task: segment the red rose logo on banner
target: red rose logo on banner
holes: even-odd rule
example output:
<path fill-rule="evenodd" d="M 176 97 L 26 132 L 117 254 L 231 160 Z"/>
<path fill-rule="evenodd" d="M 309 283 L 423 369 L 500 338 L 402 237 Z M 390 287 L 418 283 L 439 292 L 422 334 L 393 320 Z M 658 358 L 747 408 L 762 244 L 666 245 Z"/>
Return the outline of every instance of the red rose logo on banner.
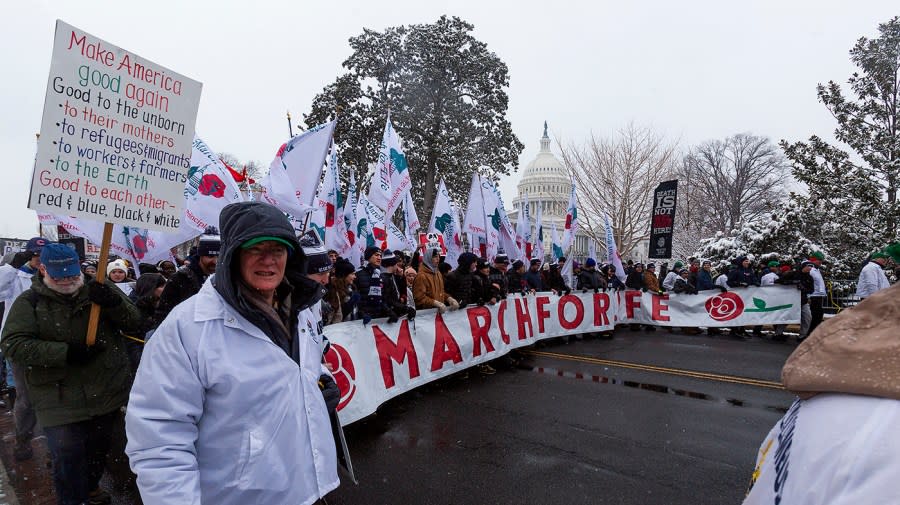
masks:
<path fill-rule="evenodd" d="M 742 314 L 744 310 L 744 305 L 742 299 L 737 294 L 730 292 L 725 292 L 709 298 L 705 303 L 706 310 L 711 318 L 717 321 L 728 321 L 736 318 Z"/>
<path fill-rule="evenodd" d="M 332 373 L 336 383 L 340 390 L 341 396 L 337 409 L 339 411 L 349 404 L 357 389 L 355 382 L 356 377 L 355 368 L 349 354 L 345 348 L 339 345 L 332 343 L 325 357 L 326 362 L 331 365 Z"/>

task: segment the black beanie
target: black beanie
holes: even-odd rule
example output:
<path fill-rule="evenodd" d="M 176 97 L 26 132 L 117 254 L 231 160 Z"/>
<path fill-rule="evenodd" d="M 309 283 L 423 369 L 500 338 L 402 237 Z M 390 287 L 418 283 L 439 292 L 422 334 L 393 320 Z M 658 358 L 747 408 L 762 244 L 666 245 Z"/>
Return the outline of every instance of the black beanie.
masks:
<path fill-rule="evenodd" d="M 337 277 L 345 277 L 356 271 L 354 267 L 347 259 L 339 258 L 334 265 L 334 275 Z"/>
<path fill-rule="evenodd" d="M 370 246 L 365 249 L 364 254 L 364 258 L 367 262 L 375 253 L 381 252 L 381 248 L 374 246 Z"/>

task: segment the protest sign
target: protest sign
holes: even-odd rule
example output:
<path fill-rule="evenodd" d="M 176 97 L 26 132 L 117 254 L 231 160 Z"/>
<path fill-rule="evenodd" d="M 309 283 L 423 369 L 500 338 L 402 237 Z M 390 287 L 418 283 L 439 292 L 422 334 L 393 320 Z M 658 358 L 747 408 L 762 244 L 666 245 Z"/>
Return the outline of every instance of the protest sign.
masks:
<path fill-rule="evenodd" d="M 561 296 L 545 292 L 525 297 L 513 295 L 493 305 L 473 306 L 441 314 L 431 309 L 419 311 L 414 320 L 389 324 L 386 319 L 376 319 L 367 325 L 354 321 L 325 326 L 324 332 L 331 345 L 326 357 L 342 395 L 338 407 L 342 423 L 346 425 L 370 415 L 382 402 L 437 379 L 497 358 L 516 348 L 531 345 L 540 340 L 561 336 L 612 330 L 615 326 L 634 323 L 673 327 L 735 327 L 774 324 L 795 324 L 800 322 L 800 292 L 792 287 L 772 286 L 741 288 L 723 293 L 718 290 L 702 291 L 696 295 L 680 294 L 661 295 L 633 290 L 580 293 Z"/>
<path fill-rule="evenodd" d="M 202 84 L 57 20 L 48 84 L 28 206 L 36 210 L 143 228 L 171 231 L 177 230 L 183 215 L 184 189 L 190 163 L 193 135 Z"/>

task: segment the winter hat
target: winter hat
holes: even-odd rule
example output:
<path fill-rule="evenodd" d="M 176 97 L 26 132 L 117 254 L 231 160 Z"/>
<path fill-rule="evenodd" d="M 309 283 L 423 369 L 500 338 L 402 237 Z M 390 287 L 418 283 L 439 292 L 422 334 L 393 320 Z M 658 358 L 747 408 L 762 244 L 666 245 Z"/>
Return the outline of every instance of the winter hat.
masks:
<path fill-rule="evenodd" d="M 375 246 L 370 246 L 365 249 L 364 254 L 364 258 L 367 262 L 375 253 L 381 253 L 381 249 L 379 247 Z"/>
<path fill-rule="evenodd" d="M 778 261 L 772 260 L 773 261 L 769 261 L 767 264 L 768 267 L 776 267 L 776 269 L 780 265 Z"/>
<path fill-rule="evenodd" d="M 673 266 L 673 271 L 675 271 L 683 267 L 684 266 L 683 262 L 680 261 L 676 261 Z"/>
<path fill-rule="evenodd" d="M 327 253 L 327 251 L 316 233 L 312 229 L 299 238 L 299 242 L 301 249 L 306 257 L 306 274 L 325 273 L 332 269 L 333 265 L 331 260 Z"/>
<path fill-rule="evenodd" d="M 644 268 L 644 264 L 640 262 L 633 264 L 634 268 Z"/>
<path fill-rule="evenodd" d="M 77 251 L 68 245 L 55 243 L 46 243 L 41 246 L 40 258 L 49 276 L 54 279 L 58 279 L 66 277 L 72 277 L 81 274 L 80 261 Z"/>
<path fill-rule="evenodd" d="M 29 240 L 25 248 L 26 251 L 39 255 L 44 247 L 52 242 L 42 237 L 34 237 Z"/>
<path fill-rule="evenodd" d="M 810 260 L 814 260 L 823 261 L 825 260 L 825 254 L 820 251 L 814 251 L 810 256 Z"/>
<path fill-rule="evenodd" d="M 655 269 L 656 266 L 655 263 L 647 263 L 646 268 L 649 269 Z"/>
<path fill-rule="evenodd" d="M 468 252 L 464 252 L 459 256 L 457 261 L 459 270 L 460 269 L 467 272 L 471 265 L 477 261 L 478 257 L 474 253 Z"/>
<path fill-rule="evenodd" d="M 118 259 L 109 263 L 107 266 L 106 272 L 108 277 L 114 270 L 121 270 L 127 275 L 128 271 L 128 267 L 124 260 Z"/>
<path fill-rule="evenodd" d="M 221 244 L 221 240 L 217 230 L 208 230 L 206 234 L 200 236 L 198 245 L 197 246 L 197 254 L 200 256 L 218 256 Z M 245 244 L 241 247 L 248 247 L 250 246 Z M 273 238 L 268 238 L 268 240 L 276 240 Z M 263 240 L 256 240 L 258 242 Z M 261 239 L 264 237 L 258 237 Z"/>
<path fill-rule="evenodd" d="M 703 266 L 707 265 L 711 265 L 712 264 L 710 260 L 704 260 L 702 263 Z"/>
<path fill-rule="evenodd" d="M 389 267 L 397 264 L 399 259 L 390 249 L 383 251 L 382 256 L 382 265 L 385 267 Z"/>
<path fill-rule="evenodd" d="M 524 264 L 521 260 L 517 260 L 513 262 L 512 266 L 513 270 L 516 270 L 523 266 Z"/>
<path fill-rule="evenodd" d="M 814 262 L 810 261 L 803 261 L 801 264 L 801 269 L 807 267 L 807 266 L 811 267 L 815 267 L 816 266 Z"/>
<path fill-rule="evenodd" d="M 334 265 L 334 275 L 337 277 L 345 277 L 356 271 L 354 267 L 347 259 L 339 258 Z"/>
<path fill-rule="evenodd" d="M 477 267 L 476 265 L 477 270 L 480 270 L 485 268 L 489 268 L 490 265 L 488 264 L 486 260 L 482 258 L 478 258 L 477 263 Z"/>
<path fill-rule="evenodd" d="M 743 262 L 743 261 L 749 259 L 744 255 L 736 257 L 733 261 L 733 264 L 737 266 L 741 266 Z"/>
<path fill-rule="evenodd" d="M 562 256 L 558 258 L 557 262 L 560 264 L 565 263 L 566 261 L 566 257 L 564 256 Z"/>
<path fill-rule="evenodd" d="M 530 262 L 530 265 L 540 265 L 542 262 L 542 260 L 537 258 L 533 258 Z"/>
<path fill-rule="evenodd" d="M 596 260 L 593 258 L 588 258 L 585 262 L 585 267 L 595 267 L 596 265 Z"/>
<path fill-rule="evenodd" d="M 494 262 L 497 264 L 505 264 L 509 265 L 510 261 L 508 257 L 505 253 L 498 253 L 495 258 Z"/>
<path fill-rule="evenodd" d="M 880 257 L 892 258 L 894 262 L 900 263 L 900 242 L 895 242 L 888 245 L 877 253 L 876 254 L 880 253 L 885 256 L 877 256 L 873 255 L 873 258 Z"/>

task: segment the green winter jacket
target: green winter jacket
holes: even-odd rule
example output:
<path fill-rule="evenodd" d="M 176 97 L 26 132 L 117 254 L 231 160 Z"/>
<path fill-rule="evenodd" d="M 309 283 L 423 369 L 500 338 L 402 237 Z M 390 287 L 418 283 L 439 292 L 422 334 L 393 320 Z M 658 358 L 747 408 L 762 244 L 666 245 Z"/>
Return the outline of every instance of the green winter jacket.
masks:
<path fill-rule="evenodd" d="M 130 367 L 121 331 L 127 333 L 138 328 L 140 320 L 140 312 L 119 288 L 113 288 L 123 299 L 118 307 L 101 309 L 96 341 L 105 347 L 94 359 L 83 365 L 67 364 L 66 357 L 69 342 L 85 342 L 91 305 L 86 285 L 72 296 L 65 296 L 51 290 L 44 284 L 42 275 L 33 276 L 32 287 L 21 294 L 12 305 L 0 341 L 4 356 L 13 362 L 26 367 L 26 381 L 34 409 L 41 426 L 49 427 L 78 422 L 114 411 L 128 403 Z"/>

